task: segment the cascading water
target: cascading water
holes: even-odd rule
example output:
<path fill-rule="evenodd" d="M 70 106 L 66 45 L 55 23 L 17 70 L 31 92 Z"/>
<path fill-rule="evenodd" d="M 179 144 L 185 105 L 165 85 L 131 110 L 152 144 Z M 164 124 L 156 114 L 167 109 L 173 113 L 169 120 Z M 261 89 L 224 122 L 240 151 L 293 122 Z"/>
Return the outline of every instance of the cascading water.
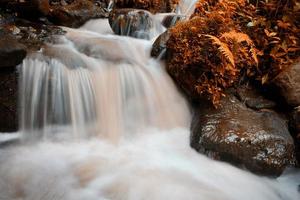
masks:
<path fill-rule="evenodd" d="M 108 199 L 117 200 L 165 199 L 246 200 L 298 200 L 300 195 L 297 190 L 300 174 L 289 172 L 277 179 L 262 178 L 224 163 L 214 161 L 197 153 L 189 147 L 189 129 L 190 116 L 187 104 L 181 96 L 163 68 L 163 64 L 149 57 L 151 41 L 111 35 L 107 20 L 92 20 L 78 30 L 66 29 L 67 35 L 44 47 L 42 51 L 28 56 L 20 67 L 21 134 L 26 142 L 20 145 L 2 149 L 0 153 L 0 200 L 104 200 Z"/>
<path fill-rule="evenodd" d="M 127 37 L 109 36 L 69 29 L 66 38 L 60 39 L 56 44 L 45 47 L 42 52 L 27 58 L 21 66 L 21 109 L 21 128 L 30 135 L 34 134 L 32 138 L 43 137 L 49 138 L 61 127 L 70 126 L 72 134 L 77 138 L 81 138 L 92 135 L 101 137 L 105 136 L 116 138 L 127 133 L 135 133 L 147 127 L 168 128 L 186 125 L 189 118 L 186 103 L 176 90 L 159 62 L 149 58 L 151 44 L 149 41 L 139 40 Z"/>

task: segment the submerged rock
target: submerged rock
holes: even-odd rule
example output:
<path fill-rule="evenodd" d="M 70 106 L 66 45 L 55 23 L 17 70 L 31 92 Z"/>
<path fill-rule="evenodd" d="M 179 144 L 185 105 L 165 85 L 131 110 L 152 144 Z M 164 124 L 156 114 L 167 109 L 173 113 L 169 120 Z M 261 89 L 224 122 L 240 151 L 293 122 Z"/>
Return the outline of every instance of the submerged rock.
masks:
<path fill-rule="evenodd" d="M 293 139 L 289 133 L 286 121 L 273 111 L 267 110 L 255 111 L 248 108 L 233 96 L 228 96 L 221 101 L 221 107 L 216 109 L 206 104 L 200 105 L 194 117 L 192 125 L 191 146 L 198 151 L 206 153 L 214 158 L 240 165 L 253 172 L 266 175 L 280 175 L 287 165 L 295 165 L 294 150 L 294 144 Z"/>
<path fill-rule="evenodd" d="M 154 57 L 158 58 L 159 56 L 161 59 L 165 59 L 166 49 L 166 44 L 170 36 L 170 34 L 168 30 L 167 30 L 158 37 L 153 44 L 151 52 L 151 56 Z"/>
<path fill-rule="evenodd" d="M 300 61 L 298 61 L 298 62 L 291 66 L 276 77 L 273 82 L 279 89 L 281 94 L 285 99 L 288 104 L 292 106 L 299 106 L 300 104 Z"/>
<path fill-rule="evenodd" d="M 149 32 L 150 30 L 153 26 L 153 22 L 151 16 L 151 15 L 148 11 L 144 10 L 134 9 L 115 9 L 110 13 L 109 18 L 109 23 L 111 27 L 115 34 L 129 36 L 140 38 L 149 39 Z"/>
<path fill-rule="evenodd" d="M 177 14 L 173 13 L 175 14 L 169 14 L 163 18 L 162 23 L 164 27 L 169 28 L 173 27 L 177 22 L 185 18 L 187 16 Z"/>

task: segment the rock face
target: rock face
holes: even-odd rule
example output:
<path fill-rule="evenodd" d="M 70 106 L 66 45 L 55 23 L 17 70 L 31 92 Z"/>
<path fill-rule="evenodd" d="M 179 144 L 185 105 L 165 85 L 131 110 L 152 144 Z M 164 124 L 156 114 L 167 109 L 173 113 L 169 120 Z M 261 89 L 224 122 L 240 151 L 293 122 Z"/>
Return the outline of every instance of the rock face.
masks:
<path fill-rule="evenodd" d="M 132 9 L 115 9 L 110 13 L 109 18 L 109 23 L 111 27 L 115 34 L 129 36 L 140 38 L 148 39 L 149 37 L 149 32 L 153 25 L 153 21 L 152 20 L 151 15 L 148 11 L 144 10 Z"/>
<path fill-rule="evenodd" d="M 293 65 L 289 68 L 278 75 L 273 82 L 278 87 L 279 87 L 281 95 L 283 96 L 288 104 L 295 107 L 300 105 L 300 61 Z"/>
<path fill-rule="evenodd" d="M 18 13 L 21 17 L 29 19 L 35 21 L 41 17 L 45 17 L 49 19 L 53 24 L 72 27 L 76 27 L 80 26 L 84 23 L 90 19 L 108 17 L 107 5 L 106 1 L 82 0 L 64 0 L 60 1 L 54 0 L 28 0 L 18 1 L 14 0 L 2 5 Z"/>
<path fill-rule="evenodd" d="M 16 131 L 17 129 L 17 124 L 18 120 L 17 115 L 17 72 L 13 70 L 9 70 L 5 71 L 2 69 L 0 69 L 0 122 L 0 132 L 9 132 Z"/>
<path fill-rule="evenodd" d="M 21 63 L 24 58 L 25 58 L 26 54 L 26 47 L 18 42 L 16 39 L 11 36 L 2 34 L 0 34 L 0 68 L 5 67 L 13 67 Z"/>
<path fill-rule="evenodd" d="M 177 4 L 178 4 L 179 0 L 115 0 L 116 7 L 121 8 L 133 8 L 149 10 L 149 11 L 154 13 L 161 12 L 161 13 L 166 12 L 170 12 L 175 9 Z"/>
<path fill-rule="evenodd" d="M 272 109 L 276 107 L 277 106 L 275 102 L 271 100 L 265 98 L 254 86 L 250 85 L 246 86 L 241 86 L 236 89 L 236 94 L 235 94 L 240 101 L 244 103 L 247 107 L 255 110 L 266 109 Z"/>
<path fill-rule="evenodd" d="M 71 3 L 64 6 L 59 5 L 55 6 L 53 6 L 52 10 L 49 14 L 49 19 L 55 23 L 55 24 L 60 25 L 72 27 L 78 27 L 82 25 L 87 21 L 90 19 L 108 17 L 108 12 L 106 12 L 106 8 L 102 7 L 102 4 L 97 4 L 92 1 L 85 0 L 81 0 L 79 1 L 74 1 Z"/>
<path fill-rule="evenodd" d="M 228 96 L 221 101 L 222 108 L 216 109 L 206 104 L 200 105 L 194 117 L 192 125 L 191 146 L 198 151 L 206 153 L 214 158 L 244 166 L 249 170 L 256 173 L 267 175 L 280 175 L 286 166 L 295 164 L 294 153 L 294 145 L 293 138 L 290 136 L 286 122 L 274 112 L 267 110 L 255 111 L 248 108 L 233 96 Z"/>

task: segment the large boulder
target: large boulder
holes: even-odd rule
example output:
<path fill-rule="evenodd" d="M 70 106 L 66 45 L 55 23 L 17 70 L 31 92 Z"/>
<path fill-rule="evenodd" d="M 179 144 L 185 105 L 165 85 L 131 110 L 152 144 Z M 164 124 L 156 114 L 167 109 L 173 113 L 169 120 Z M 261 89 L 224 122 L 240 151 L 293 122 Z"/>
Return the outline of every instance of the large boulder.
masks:
<path fill-rule="evenodd" d="M 148 10 L 153 13 L 158 13 L 156 12 L 164 13 L 173 11 L 176 7 L 177 3 L 178 5 L 179 0 L 115 0 L 115 4 L 117 8 L 132 8 L 143 9 Z"/>
<path fill-rule="evenodd" d="M 151 16 L 151 14 L 147 11 L 145 10 L 133 9 L 128 8 L 130 9 L 115 9 L 110 13 L 109 18 L 109 23 L 111 27 L 115 34 L 129 36 L 140 38 L 149 39 L 150 35 L 150 30 L 153 26 L 153 22 Z"/>
<path fill-rule="evenodd" d="M 78 27 L 80 26 L 90 19 L 108 17 L 107 3 L 106 1 L 82 0 L 28 0 L 18 1 L 14 0 L 2 5 L 18 13 L 19 16 L 35 21 L 39 20 L 41 18 L 47 18 L 53 23 L 57 25 L 67 26 L 72 27 Z"/>
<path fill-rule="evenodd" d="M 72 27 L 78 27 L 82 25 L 87 21 L 94 18 L 99 18 L 108 17 L 108 13 L 106 9 L 106 4 L 100 4 L 96 2 L 89 0 L 78 0 L 76 1 L 71 1 L 69 4 L 67 3 L 63 5 L 55 5 L 51 6 L 51 11 L 48 16 L 51 21 L 58 25 L 60 25 Z"/>
<path fill-rule="evenodd" d="M 192 125 L 191 146 L 200 152 L 205 153 L 216 159 L 230 162 L 244 167 L 253 172 L 266 175 L 280 175 L 287 165 L 295 165 L 294 150 L 294 143 L 293 139 L 289 133 L 286 121 L 274 112 L 266 109 L 255 111 L 248 108 L 234 96 L 229 95 L 221 100 L 221 106 L 217 109 L 205 103 L 200 104 L 194 117 Z"/>
<path fill-rule="evenodd" d="M 287 69 L 279 74 L 274 80 L 273 83 L 278 87 L 281 94 L 285 99 L 288 104 L 294 107 L 300 105 L 300 61 L 298 61 Z"/>

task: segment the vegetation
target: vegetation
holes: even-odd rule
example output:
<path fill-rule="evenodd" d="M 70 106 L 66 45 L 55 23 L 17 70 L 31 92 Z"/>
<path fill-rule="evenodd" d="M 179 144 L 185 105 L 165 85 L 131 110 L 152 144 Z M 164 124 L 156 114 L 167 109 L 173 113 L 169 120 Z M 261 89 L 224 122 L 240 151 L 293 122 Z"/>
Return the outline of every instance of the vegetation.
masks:
<path fill-rule="evenodd" d="M 258 80 L 263 84 L 269 81 L 295 61 L 300 55 L 300 31 L 299 27 L 300 19 L 300 6 L 296 2 L 285 0 L 274 0 L 249 2 L 245 0 L 199 0 L 196 6 L 195 12 L 189 21 L 178 23 L 175 27 L 171 29 L 171 35 L 167 44 L 168 48 L 168 70 L 175 78 L 180 79 L 179 75 L 190 73 L 194 80 L 188 84 L 193 84 L 193 93 L 203 96 L 207 96 L 215 106 L 219 106 L 220 98 L 225 95 L 225 89 L 230 87 L 244 78 L 250 78 Z"/>

